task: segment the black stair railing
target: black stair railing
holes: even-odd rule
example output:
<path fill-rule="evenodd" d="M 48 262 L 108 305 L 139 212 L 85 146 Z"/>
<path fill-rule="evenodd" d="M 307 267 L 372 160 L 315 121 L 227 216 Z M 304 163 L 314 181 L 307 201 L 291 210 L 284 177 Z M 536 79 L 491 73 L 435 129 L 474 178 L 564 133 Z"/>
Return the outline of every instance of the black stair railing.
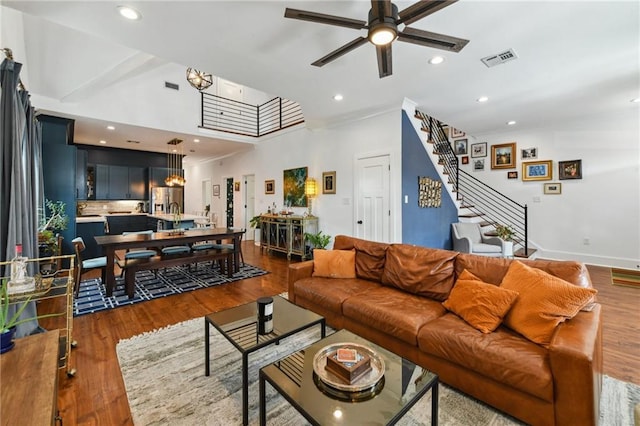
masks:
<path fill-rule="evenodd" d="M 272 99 L 260 105 L 254 105 L 203 92 L 201 92 L 201 128 L 248 136 L 259 137 L 305 122 L 300 105 L 293 101 L 278 97 Z"/>
<path fill-rule="evenodd" d="M 460 169 L 458 157 L 454 152 L 441 122 L 416 109 L 415 116 L 421 120 L 422 130 L 428 133 L 428 143 L 432 143 L 434 147 L 434 153 L 439 157 L 439 164 L 443 167 L 444 173 L 448 178 L 448 183 L 452 185 L 457 198 L 461 202 L 461 206 L 467 209 L 472 215 L 481 218 L 483 226 L 509 225 L 513 229 L 514 235 L 513 239 L 515 244 L 522 246 L 525 257 L 528 253 L 528 208 L 503 194 L 466 172 Z"/>

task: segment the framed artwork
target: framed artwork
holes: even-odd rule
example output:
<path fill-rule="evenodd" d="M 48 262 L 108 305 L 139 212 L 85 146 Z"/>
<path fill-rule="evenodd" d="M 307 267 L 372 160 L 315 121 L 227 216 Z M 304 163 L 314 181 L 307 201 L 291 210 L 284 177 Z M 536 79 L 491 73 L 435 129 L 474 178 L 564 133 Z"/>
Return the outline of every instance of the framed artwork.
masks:
<path fill-rule="evenodd" d="M 450 128 L 450 137 L 453 138 L 464 137 L 465 135 L 465 133 L 455 128 L 451 127 Z"/>
<path fill-rule="evenodd" d="M 469 158 L 468 156 L 464 156 L 462 157 L 461 158 L 461 163 L 464 165 L 469 164 Z"/>
<path fill-rule="evenodd" d="M 323 172 L 322 177 L 322 194 L 336 194 L 336 171 L 330 171 L 328 172 Z"/>
<path fill-rule="evenodd" d="M 308 167 L 301 167 L 292 169 L 284 170 L 283 175 L 283 183 L 284 205 L 292 207 L 307 207 L 307 198 L 304 191 L 305 185 L 304 185 L 308 175 Z"/>
<path fill-rule="evenodd" d="M 544 186 L 544 194 L 553 194 L 558 195 L 556 194 L 561 194 L 561 183 L 545 183 Z"/>
<path fill-rule="evenodd" d="M 220 185 L 216 184 L 217 185 L 213 185 L 212 188 L 213 196 L 219 197 L 220 195 Z"/>
<path fill-rule="evenodd" d="M 481 143 L 471 144 L 471 157 L 473 158 L 482 157 L 486 157 L 487 155 L 487 142 L 483 142 Z"/>
<path fill-rule="evenodd" d="M 521 159 L 525 160 L 532 159 L 537 159 L 538 155 L 538 153 L 537 148 L 529 148 L 525 149 L 521 149 Z"/>
<path fill-rule="evenodd" d="M 581 160 L 573 160 L 569 161 L 559 161 L 559 180 L 576 179 L 582 179 L 582 171 Z"/>
<path fill-rule="evenodd" d="M 240 191 L 240 182 L 234 182 L 234 190 L 236 191 Z"/>
<path fill-rule="evenodd" d="M 473 170 L 476 171 L 483 171 L 485 167 L 485 160 L 483 159 L 475 159 L 477 160 L 473 160 Z"/>
<path fill-rule="evenodd" d="M 275 180 L 265 180 L 265 194 L 275 194 Z"/>
<path fill-rule="evenodd" d="M 467 139 L 459 139 L 454 141 L 454 150 L 456 155 L 467 155 L 468 143 Z"/>
<path fill-rule="evenodd" d="M 515 168 L 516 142 L 510 142 L 512 143 L 500 144 L 491 146 L 491 169 L 500 169 Z"/>
<path fill-rule="evenodd" d="M 522 165 L 522 181 L 552 180 L 552 160 L 546 160 L 544 161 L 524 162 Z"/>
<path fill-rule="evenodd" d="M 507 175 L 508 179 L 517 179 L 518 177 L 518 172 L 516 171 L 509 171 Z"/>

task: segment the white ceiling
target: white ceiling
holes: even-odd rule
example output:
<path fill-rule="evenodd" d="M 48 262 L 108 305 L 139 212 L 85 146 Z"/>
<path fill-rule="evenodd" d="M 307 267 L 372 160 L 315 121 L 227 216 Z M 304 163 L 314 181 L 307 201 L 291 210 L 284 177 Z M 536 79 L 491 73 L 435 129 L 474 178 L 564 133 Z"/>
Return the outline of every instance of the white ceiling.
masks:
<path fill-rule="evenodd" d="M 416 102 L 423 110 L 475 136 L 502 130 L 508 120 L 516 120 L 521 129 L 558 124 L 568 120 L 624 113 L 635 107 L 629 100 L 640 96 L 640 1 L 460 1 L 410 26 L 467 39 L 471 42 L 458 54 L 396 41 L 393 45 L 393 75 L 379 80 L 374 46 L 367 44 L 320 69 L 309 64 L 364 32 L 283 18 L 285 7 L 301 9 L 365 20 L 371 4 L 367 1 L 90 1 L 0 1 L 2 5 L 43 19 L 24 19 L 24 48 L 27 53 L 28 89 L 35 94 L 61 101 L 77 101 L 95 96 L 107 96 L 112 85 L 168 63 L 190 66 L 258 90 L 300 102 L 309 127 L 317 127 L 399 108 L 405 96 Z M 210 143 L 197 154 L 216 157 L 251 147 L 247 144 L 204 137 Z M 85 121 L 78 112 L 75 132 L 98 141 L 105 127 L 99 116 Z M 479 59 L 512 48 L 520 58 L 489 69 Z M 114 7 L 125 2 L 143 13 L 141 21 L 124 21 Z M 122 138 L 137 140 L 152 129 L 126 125 Z M 163 129 L 159 151 L 166 150 L 166 141 L 177 137 Z M 427 60 L 439 53 L 446 61 L 439 66 L 428 65 Z M 64 62 L 65 73 L 46 72 Z M 60 46 L 54 51 L 38 48 L 46 43 Z M 331 98 L 336 92 L 345 95 L 339 104 Z M 397 1 L 400 11 L 414 2 Z M 479 96 L 488 96 L 490 101 L 480 104 L 475 101 Z"/>

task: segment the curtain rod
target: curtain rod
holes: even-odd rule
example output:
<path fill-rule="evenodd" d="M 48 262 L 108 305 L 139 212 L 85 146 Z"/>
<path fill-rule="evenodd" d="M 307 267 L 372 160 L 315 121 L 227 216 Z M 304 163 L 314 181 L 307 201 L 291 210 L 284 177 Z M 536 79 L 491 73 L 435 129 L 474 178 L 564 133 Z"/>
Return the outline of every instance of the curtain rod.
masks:
<path fill-rule="evenodd" d="M 14 61 L 12 50 L 9 48 L 2 48 L 2 50 L 4 53 L 7 59 Z M 26 89 L 19 76 L 18 79 L 18 88 L 21 90 L 26 91 Z"/>

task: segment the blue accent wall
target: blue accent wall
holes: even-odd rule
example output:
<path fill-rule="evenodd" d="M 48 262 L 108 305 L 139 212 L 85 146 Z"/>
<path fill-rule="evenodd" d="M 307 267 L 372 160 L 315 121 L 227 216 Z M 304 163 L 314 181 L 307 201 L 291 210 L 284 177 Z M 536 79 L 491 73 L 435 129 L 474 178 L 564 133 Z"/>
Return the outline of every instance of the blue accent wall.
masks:
<path fill-rule="evenodd" d="M 443 185 L 442 192 L 442 205 L 438 208 L 422 208 L 418 206 L 418 177 L 429 177 L 436 180 L 440 180 L 439 176 L 411 122 L 406 112 L 402 110 L 402 235 L 402 243 L 413 244 L 426 247 L 448 249 L 452 248 L 450 227 L 452 222 L 458 222 L 458 213 L 455 205 Z M 409 202 L 405 204 L 404 199 L 408 194 Z"/>

